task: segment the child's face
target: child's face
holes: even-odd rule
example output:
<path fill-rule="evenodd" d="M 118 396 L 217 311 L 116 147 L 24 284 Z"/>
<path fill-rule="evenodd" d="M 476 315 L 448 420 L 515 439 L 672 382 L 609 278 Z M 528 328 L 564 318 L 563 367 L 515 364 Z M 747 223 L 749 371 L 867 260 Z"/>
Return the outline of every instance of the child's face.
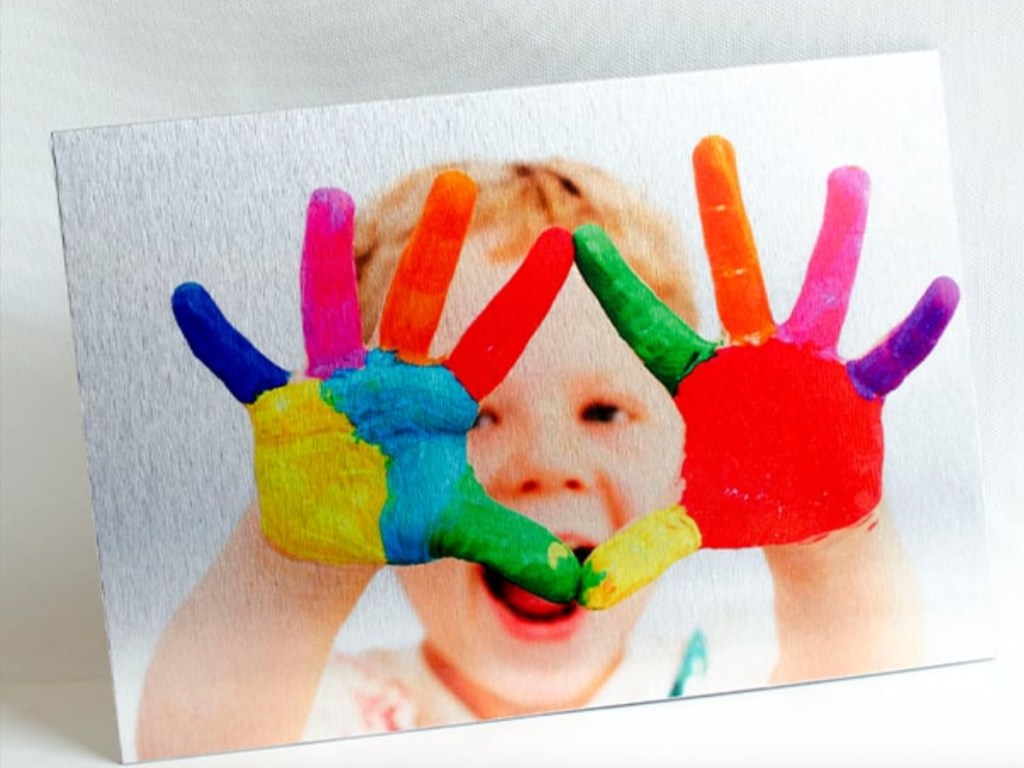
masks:
<path fill-rule="evenodd" d="M 592 548 L 638 516 L 674 503 L 679 498 L 684 429 L 670 397 L 616 333 L 574 268 L 549 315 L 506 380 L 482 402 L 478 424 L 469 434 L 469 460 L 482 484 L 496 500 L 540 522 L 573 547 Z M 423 624 L 431 659 L 444 661 L 444 680 L 483 715 L 574 706 L 584 702 L 615 667 L 646 599 L 641 595 L 600 614 L 546 603 L 471 564 L 450 559 L 400 571 L 404 586 Z M 467 244 L 433 349 L 448 352 L 465 328 L 510 275 L 513 268 L 483 255 L 484 241 L 479 237 Z M 494 694 L 503 702 L 496 711 L 480 711 Z M 520 238 L 506 245 L 524 253 L 530 242 Z"/>

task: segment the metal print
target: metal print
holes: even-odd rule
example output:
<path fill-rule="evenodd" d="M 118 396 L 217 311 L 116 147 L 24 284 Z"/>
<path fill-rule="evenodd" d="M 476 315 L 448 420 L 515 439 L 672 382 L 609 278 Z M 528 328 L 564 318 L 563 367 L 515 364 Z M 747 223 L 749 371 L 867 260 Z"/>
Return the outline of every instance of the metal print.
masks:
<path fill-rule="evenodd" d="M 964 306 L 937 58 L 910 54 L 57 133 L 55 158 L 118 715 L 125 760 L 197 754 L 834 678 L 983 657 L 989 653 L 988 594 Z"/>

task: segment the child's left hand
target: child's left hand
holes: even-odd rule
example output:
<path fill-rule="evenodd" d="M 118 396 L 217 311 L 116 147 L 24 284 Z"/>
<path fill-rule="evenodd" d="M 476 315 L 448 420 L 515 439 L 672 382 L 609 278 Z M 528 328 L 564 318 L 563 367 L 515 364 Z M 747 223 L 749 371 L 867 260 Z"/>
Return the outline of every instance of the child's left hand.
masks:
<path fill-rule="evenodd" d="M 935 347 L 958 302 L 958 290 L 952 279 L 937 278 L 908 317 L 867 355 L 844 363 L 836 351 L 859 256 L 867 208 L 869 178 L 860 168 L 839 168 L 830 175 L 824 220 L 798 301 L 788 321 L 777 327 L 770 312 L 753 239 L 743 207 L 731 144 L 718 136 L 701 141 L 694 153 L 695 177 L 717 305 L 728 344 L 723 347 L 701 338 L 670 310 L 629 269 L 603 231 L 593 225 L 580 228 L 575 235 L 578 267 L 621 336 L 672 394 L 686 426 L 683 503 L 640 519 L 597 548 L 585 564 L 580 602 L 590 608 L 609 607 L 655 579 L 672 563 L 700 548 L 737 548 L 805 542 L 853 525 L 869 516 L 880 501 L 883 456 L 882 409 L 884 399 Z"/>

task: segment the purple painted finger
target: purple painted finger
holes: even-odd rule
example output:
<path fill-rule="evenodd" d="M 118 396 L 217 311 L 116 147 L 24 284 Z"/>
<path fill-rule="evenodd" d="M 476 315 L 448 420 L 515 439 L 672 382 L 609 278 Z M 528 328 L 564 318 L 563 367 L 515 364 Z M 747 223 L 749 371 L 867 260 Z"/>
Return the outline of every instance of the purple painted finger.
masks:
<path fill-rule="evenodd" d="M 870 182 L 867 173 L 855 166 L 835 169 L 829 176 L 827 196 L 823 221 L 800 294 L 790 317 L 780 330 L 780 335 L 798 344 L 807 344 L 819 350 L 835 351 L 846 315 L 860 255 L 867 213 Z"/>
<path fill-rule="evenodd" d="M 308 203 L 306 231 L 302 256 L 301 283 L 303 326 L 308 363 L 307 374 L 312 377 L 325 379 L 340 368 L 353 368 L 363 366 L 365 351 L 362 342 L 355 266 L 353 257 L 354 203 L 348 194 L 338 189 L 322 188 L 313 192 Z"/>
<path fill-rule="evenodd" d="M 863 357 L 847 363 L 847 370 L 857 391 L 867 399 L 883 397 L 901 384 L 904 378 L 925 359 L 937 343 L 954 312 L 959 299 L 959 290 L 955 282 L 946 276 L 935 279 L 907 318 L 898 326 L 877 346 Z"/>

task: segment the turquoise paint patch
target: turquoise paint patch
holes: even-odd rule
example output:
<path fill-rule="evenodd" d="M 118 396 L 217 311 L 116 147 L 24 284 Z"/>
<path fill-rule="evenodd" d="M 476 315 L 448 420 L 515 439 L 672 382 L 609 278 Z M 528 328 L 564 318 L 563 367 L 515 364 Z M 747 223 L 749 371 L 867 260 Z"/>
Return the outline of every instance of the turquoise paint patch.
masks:
<path fill-rule="evenodd" d="M 423 366 L 404 363 L 393 352 L 369 351 L 363 368 L 339 370 L 321 385 L 321 395 L 326 403 L 350 419 L 359 438 L 380 447 L 387 457 L 388 499 L 381 514 L 380 529 L 388 561 L 397 564 L 421 563 L 432 559 L 429 549 L 430 536 L 450 503 L 458 480 L 467 470 L 465 433 L 473 426 L 479 406 L 449 371 L 440 365 Z"/>
<path fill-rule="evenodd" d="M 465 439 L 447 436 L 429 439 L 409 440 L 409 445 L 395 454 L 388 466 L 388 499 L 381 514 L 380 529 L 388 561 L 397 564 L 412 564 L 425 562 L 433 559 L 430 546 L 431 536 L 450 506 L 459 477 L 468 470 L 465 449 Z"/>
<path fill-rule="evenodd" d="M 703 675 L 707 670 L 707 646 L 705 634 L 699 629 L 692 634 L 675 680 L 669 693 L 669 697 L 679 697 L 684 695 L 686 684 L 696 672 Z"/>
<path fill-rule="evenodd" d="M 394 352 L 378 350 L 367 352 L 365 366 L 357 369 L 340 369 L 322 383 L 321 394 L 327 404 L 350 419 L 361 439 L 381 446 L 388 454 L 395 455 L 388 446 L 404 444 L 406 438 L 431 438 L 440 433 L 463 437 L 473 424 L 479 407 L 450 371 L 440 365 L 414 365 L 399 360 Z"/>

